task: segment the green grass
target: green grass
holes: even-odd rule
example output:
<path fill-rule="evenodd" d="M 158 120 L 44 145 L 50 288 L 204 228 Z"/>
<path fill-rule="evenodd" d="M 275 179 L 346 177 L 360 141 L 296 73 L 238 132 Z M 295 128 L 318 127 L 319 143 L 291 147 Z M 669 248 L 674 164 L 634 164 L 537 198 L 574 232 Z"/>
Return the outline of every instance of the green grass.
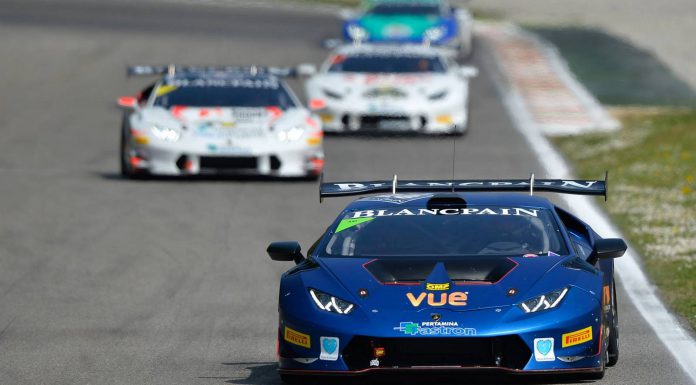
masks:
<path fill-rule="evenodd" d="M 647 111 L 642 110 L 625 111 L 619 114 L 624 126 L 619 132 L 594 134 L 553 139 L 557 147 L 574 165 L 579 176 L 586 178 L 594 178 L 605 170 L 610 170 L 609 191 L 609 203 L 604 206 L 625 235 L 643 256 L 646 269 L 668 303 L 696 329 L 696 110 L 655 109 Z"/>

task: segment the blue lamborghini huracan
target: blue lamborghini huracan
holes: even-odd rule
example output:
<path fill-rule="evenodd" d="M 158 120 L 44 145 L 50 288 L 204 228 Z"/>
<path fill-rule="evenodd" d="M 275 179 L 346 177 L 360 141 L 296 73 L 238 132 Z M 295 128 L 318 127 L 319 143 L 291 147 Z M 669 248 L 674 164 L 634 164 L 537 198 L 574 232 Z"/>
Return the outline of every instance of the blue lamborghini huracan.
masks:
<path fill-rule="evenodd" d="M 354 375 L 381 372 L 438 371 L 497 371 L 524 374 L 576 372 L 592 378 L 602 378 L 606 367 L 618 361 L 618 322 L 613 258 L 622 256 L 627 247 L 622 239 L 603 239 L 586 223 L 542 197 L 532 195 L 536 191 L 606 196 L 606 180 L 500 180 L 391 181 L 323 183 L 320 189 L 320 198 L 356 195 L 368 195 L 351 202 L 303 256 L 298 242 L 274 242 L 266 250 L 273 260 L 294 261 L 297 265 L 284 273 L 280 281 L 278 340 L 279 370 L 284 381 L 292 383 L 311 375 Z"/>

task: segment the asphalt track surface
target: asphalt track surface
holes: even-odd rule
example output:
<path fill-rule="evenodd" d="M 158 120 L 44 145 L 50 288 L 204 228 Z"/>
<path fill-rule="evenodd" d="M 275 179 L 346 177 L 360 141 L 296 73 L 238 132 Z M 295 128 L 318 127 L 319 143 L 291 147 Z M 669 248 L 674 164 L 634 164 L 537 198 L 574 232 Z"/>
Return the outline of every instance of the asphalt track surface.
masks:
<path fill-rule="evenodd" d="M 330 200 L 319 206 L 315 183 L 244 180 L 125 181 L 118 176 L 117 147 L 121 114 L 114 107 L 115 97 L 136 91 L 146 80 L 126 80 L 124 70 L 126 63 L 285 64 L 320 61 L 326 54 L 317 43 L 337 31 L 337 20 L 305 13 L 238 8 L 147 5 L 139 2 L 4 1 L 0 7 L 0 215 L 0 384 L 279 384 L 275 361 L 278 277 L 289 265 L 270 261 L 264 251 L 269 241 L 295 239 L 307 247 L 321 232 L 347 200 Z M 456 176 L 461 178 L 492 177 L 523 177 L 541 168 L 513 125 L 494 88 L 485 49 L 478 44 L 474 62 L 483 71 L 473 84 L 471 133 L 457 141 Z M 402 178 L 450 178 L 452 166 L 452 140 L 440 138 L 331 138 L 326 139 L 327 180 L 388 178 L 395 172 Z M 622 358 L 600 383 L 623 384 L 689 384 L 667 350 L 620 292 Z M 438 383 L 566 383 L 568 378 L 469 377 L 439 379 Z M 434 378 L 419 378 L 413 383 L 432 382 Z"/>

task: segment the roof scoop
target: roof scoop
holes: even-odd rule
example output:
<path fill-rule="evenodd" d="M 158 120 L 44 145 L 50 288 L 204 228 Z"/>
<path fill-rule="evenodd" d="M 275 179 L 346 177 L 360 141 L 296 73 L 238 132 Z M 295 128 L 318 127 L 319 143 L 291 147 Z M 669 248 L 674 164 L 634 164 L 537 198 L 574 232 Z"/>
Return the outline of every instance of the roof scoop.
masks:
<path fill-rule="evenodd" d="M 453 208 L 466 208 L 467 204 L 466 200 L 462 198 L 462 197 L 455 193 L 440 193 L 442 194 L 437 194 L 428 200 L 427 205 L 427 209 Z"/>

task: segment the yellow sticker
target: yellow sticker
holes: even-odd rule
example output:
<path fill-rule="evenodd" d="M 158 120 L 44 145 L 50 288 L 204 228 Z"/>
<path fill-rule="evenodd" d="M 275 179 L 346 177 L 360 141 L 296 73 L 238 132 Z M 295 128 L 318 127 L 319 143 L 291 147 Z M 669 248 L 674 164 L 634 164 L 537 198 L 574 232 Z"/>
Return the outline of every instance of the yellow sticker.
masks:
<path fill-rule="evenodd" d="M 157 87 L 156 96 L 159 97 L 160 97 L 169 93 L 177 89 L 177 87 L 172 85 L 163 85 L 158 88 Z"/>
<path fill-rule="evenodd" d="M 450 283 L 442 283 L 438 284 L 432 283 L 426 283 L 426 290 L 433 291 L 440 291 L 449 290 L 450 288 Z"/>
<path fill-rule="evenodd" d="M 284 339 L 288 342 L 309 349 L 311 345 L 310 336 L 306 334 L 296 331 L 286 326 L 284 330 Z"/>
<path fill-rule="evenodd" d="M 592 333 L 592 327 L 590 326 L 588 327 L 574 332 L 563 334 L 562 337 L 562 346 L 563 348 L 572 346 L 584 343 L 593 340 Z"/>

